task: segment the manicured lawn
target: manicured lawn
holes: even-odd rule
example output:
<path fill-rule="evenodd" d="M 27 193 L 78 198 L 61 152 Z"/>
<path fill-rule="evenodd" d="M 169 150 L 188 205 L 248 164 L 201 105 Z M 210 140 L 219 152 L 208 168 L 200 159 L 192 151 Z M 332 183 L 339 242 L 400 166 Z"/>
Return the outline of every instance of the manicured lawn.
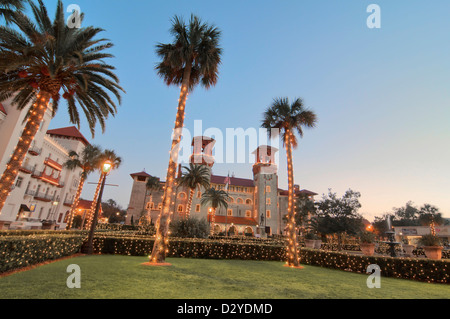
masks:
<path fill-rule="evenodd" d="M 367 288 L 366 282 L 368 275 L 352 273 L 310 266 L 305 266 L 301 270 L 284 267 L 282 262 L 226 260 L 215 260 L 170 258 L 166 260 L 173 265 L 168 267 L 152 267 L 141 265 L 148 260 L 143 257 L 103 255 L 99 256 L 81 256 L 60 261 L 0 278 L 0 298 L 49 298 L 64 299 L 87 298 L 102 299 L 106 298 L 163 299 L 240 299 L 249 298 L 256 299 L 345 298 L 450 298 L 450 285 L 432 284 L 392 278 L 381 277 L 381 288 Z M 81 288 L 67 289 L 66 281 L 69 274 L 66 270 L 69 264 L 78 264 L 81 269 Z"/>

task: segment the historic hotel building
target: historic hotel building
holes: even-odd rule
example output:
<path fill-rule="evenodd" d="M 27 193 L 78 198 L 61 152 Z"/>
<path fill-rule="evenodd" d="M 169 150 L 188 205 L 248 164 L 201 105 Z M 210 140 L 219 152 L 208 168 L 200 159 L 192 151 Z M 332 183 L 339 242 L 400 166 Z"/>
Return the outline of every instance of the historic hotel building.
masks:
<path fill-rule="evenodd" d="M 192 142 L 193 150 L 191 157 L 191 162 L 207 166 L 210 170 L 210 184 L 216 189 L 225 189 L 228 180 L 228 191 L 230 198 L 227 211 L 223 208 L 217 209 L 215 219 L 215 233 L 227 231 L 232 234 L 241 234 L 250 233 L 256 236 L 268 234 L 284 234 L 286 223 L 283 217 L 287 214 L 288 192 L 278 188 L 278 181 L 277 168 L 275 164 L 275 153 L 279 150 L 270 146 L 260 146 L 253 153 L 255 157 L 255 163 L 253 167 L 253 179 L 240 178 L 214 175 L 211 170 L 214 163 L 212 152 L 215 141 L 208 137 L 194 137 Z M 152 221 L 156 221 L 161 208 L 163 191 L 152 191 L 146 188 L 146 184 L 150 175 L 144 171 L 130 174 L 133 180 L 133 184 L 127 214 L 127 224 L 136 223 L 143 214 L 150 214 Z M 174 219 L 184 217 L 186 213 L 186 206 L 190 191 L 183 187 L 179 187 L 174 195 L 173 207 Z M 209 207 L 201 205 L 200 200 L 204 189 L 196 189 L 191 208 L 190 216 L 209 219 Z M 294 192 L 298 195 L 302 194 L 311 199 L 317 194 L 307 190 L 300 190 L 296 184 Z M 178 174 L 181 175 L 181 166 L 178 167 Z"/>
<path fill-rule="evenodd" d="M 69 211 L 79 183 L 81 169 L 69 170 L 62 165 L 69 159 L 68 153 L 73 150 L 79 154 L 88 143 L 87 139 L 80 133 L 76 127 L 70 127 L 47 130 L 53 114 L 50 106 L 45 115 L 38 131 L 29 149 L 17 176 L 13 189 L 10 193 L 0 214 L 0 229 L 15 228 L 40 228 L 47 223 L 54 228 L 65 228 L 64 221 Z M 9 159 L 22 133 L 25 123 L 23 122 L 27 109 L 20 111 L 6 102 L 0 105 L 0 174 L 5 169 Z"/>

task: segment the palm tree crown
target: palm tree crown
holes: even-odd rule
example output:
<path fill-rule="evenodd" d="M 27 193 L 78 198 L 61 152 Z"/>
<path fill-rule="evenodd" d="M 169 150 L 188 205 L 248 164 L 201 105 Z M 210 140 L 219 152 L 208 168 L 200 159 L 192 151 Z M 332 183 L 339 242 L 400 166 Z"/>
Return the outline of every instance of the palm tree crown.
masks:
<path fill-rule="evenodd" d="M 186 67 L 190 68 L 189 92 L 200 82 L 206 89 L 216 84 L 218 77 L 218 67 L 221 62 L 222 49 L 218 46 L 221 33 L 217 27 L 202 22 L 202 20 L 192 14 L 188 26 L 180 17 L 176 16 L 173 18 L 172 25 L 170 32 L 174 38 L 174 42 L 167 44 L 158 43 L 156 53 L 162 60 L 156 67 L 159 76 L 164 79 L 166 85 L 181 85 L 185 76 Z"/>
<path fill-rule="evenodd" d="M 226 209 L 228 208 L 228 202 L 229 196 L 226 191 L 221 190 L 217 190 L 214 188 L 209 188 L 209 189 L 205 191 L 202 195 L 201 200 L 201 204 L 204 205 L 210 205 L 214 210 L 220 207 L 222 207 Z"/>
<path fill-rule="evenodd" d="M 85 178 L 92 172 L 98 167 L 99 163 L 98 164 L 100 153 L 101 155 L 101 150 L 99 146 L 93 145 L 88 144 L 83 150 L 80 155 L 74 151 L 69 151 L 69 159 L 65 162 L 64 166 L 71 170 L 73 170 L 78 167 L 82 169 L 82 177 Z"/>
<path fill-rule="evenodd" d="M 31 10 L 34 17 L 34 22 L 22 12 L 14 12 L 12 20 L 20 32 L 6 26 L 0 26 L 0 93 L 0 102 L 13 96 L 12 103 L 20 109 L 30 106 L 30 102 L 35 101 L 38 93 L 47 93 L 52 100 L 53 115 L 57 111 L 61 94 L 67 103 L 70 120 L 73 124 L 80 125 L 79 108 L 84 112 L 93 136 L 95 131 L 95 123 L 99 122 L 103 131 L 105 127 L 105 119 L 110 115 L 115 115 L 117 108 L 115 103 L 110 97 L 108 92 L 113 94 L 120 103 L 121 99 L 120 92 L 124 90 L 118 85 L 119 80 L 113 72 L 116 68 L 102 61 L 114 56 L 103 51 L 112 47 L 112 43 L 102 39 L 94 38 L 104 29 L 92 27 L 71 28 L 66 25 L 62 1 L 58 1 L 55 19 L 52 22 L 42 1 L 38 0 L 38 5 L 30 2 Z"/>
<path fill-rule="evenodd" d="M 302 99 L 298 98 L 290 105 L 288 98 L 276 98 L 271 106 L 265 111 L 261 127 L 268 129 L 269 136 L 278 132 L 282 135 L 283 144 L 286 140 L 286 132 L 290 131 L 292 133 L 297 132 L 301 138 L 303 135 L 303 127 L 312 128 L 316 126 L 317 118 L 315 113 L 305 108 Z M 295 134 L 290 134 L 290 140 L 292 147 L 296 148 L 298 144 Z"/>
<path fill-rule="evenodd" d="M 180 186 L 184 186 L 191 189 L 194 189 L 198 187 L 203 187 L 207 190 L 210 186 L 210 172 L 208 168 L 204 165 L 199 165 L 190 163 L 189 167 L 183 165 L 183 168 L 185 171 L 179 179 L 178 184 Z"/>

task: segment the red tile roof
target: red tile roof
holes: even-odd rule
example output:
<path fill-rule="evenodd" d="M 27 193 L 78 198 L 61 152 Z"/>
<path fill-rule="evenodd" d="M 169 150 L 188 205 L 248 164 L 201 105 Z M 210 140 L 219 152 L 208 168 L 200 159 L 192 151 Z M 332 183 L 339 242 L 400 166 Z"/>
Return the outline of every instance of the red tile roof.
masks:
<path fill-rule="evenodd" d="M 234 177 L 230 177 L 230 185 L 248 187 L 254 187 L 254 181 L 251 179 L 238 178 Z M 228 177 L 224 176 L 212 175 L 211 178 L 211 183 L 218 184 L 225 184 L 225 179 Z"/>
<path fill-rule="evenodd" d="M 0 105 L 0 111 L 6 115 L 7 115 L 6 111 L 1 102 Z"/>
<path fill-rule="evenodd" d="M 50 130 L 47 131 L 47 134 L 55 136 L 59 136 L 70 137 L 79 140 L 85 144 L 85 145 L 90 144 L 88 141 L 80 132 L 75 126 L 70 126 L 72 127 L 67 127 L 54 129 Z"/>
<path fill-rule="evenodd" d="M 232 223 L 238 225 L 246 225 L 255 226 L 258 224 L 256 220 L 252 218 L 244 217 L 226 216 L 220 215 L 216 215 L 215 218 L 215 223 L 232 224 Z M 208 222 L 209 220 L 209 215 L 208 217 Z"/>

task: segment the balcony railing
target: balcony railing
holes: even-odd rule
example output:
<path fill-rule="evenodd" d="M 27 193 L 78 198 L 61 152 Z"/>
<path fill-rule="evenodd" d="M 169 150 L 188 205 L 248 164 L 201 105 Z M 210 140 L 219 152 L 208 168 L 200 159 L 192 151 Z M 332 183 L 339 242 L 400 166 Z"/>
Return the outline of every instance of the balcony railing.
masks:
<path fill-rule="evenodd" d="M 38 200 L 46 202 L 50 202 L 54 200 L 55 198 L 54 194 L 53 196 L 47 194 L 37 193 L 34 195 L 34 197 L 37 201 Z"/>
<path fill-rule="evenodd" d="M 49 166 L 57 170 L 61 171 L 62 169 L 62 165 L 48 157 L 47 157 L 44 162 L 44 164 Z"/>
<path fill-rule="evenodd" d="M 33 146 L 35 147 L 31 147 L 28 151 L 31 155 L 36 156 L 41 154 L 42 150 L 42 148 L 40 148 Z"/>
<path fill-rule="evenodd" d="M 28 165 L 23 165 L 18 169 L 21 171 L 27 174 L 31 174 L 33 171 L 33 167 L 32 167 Z"/>

